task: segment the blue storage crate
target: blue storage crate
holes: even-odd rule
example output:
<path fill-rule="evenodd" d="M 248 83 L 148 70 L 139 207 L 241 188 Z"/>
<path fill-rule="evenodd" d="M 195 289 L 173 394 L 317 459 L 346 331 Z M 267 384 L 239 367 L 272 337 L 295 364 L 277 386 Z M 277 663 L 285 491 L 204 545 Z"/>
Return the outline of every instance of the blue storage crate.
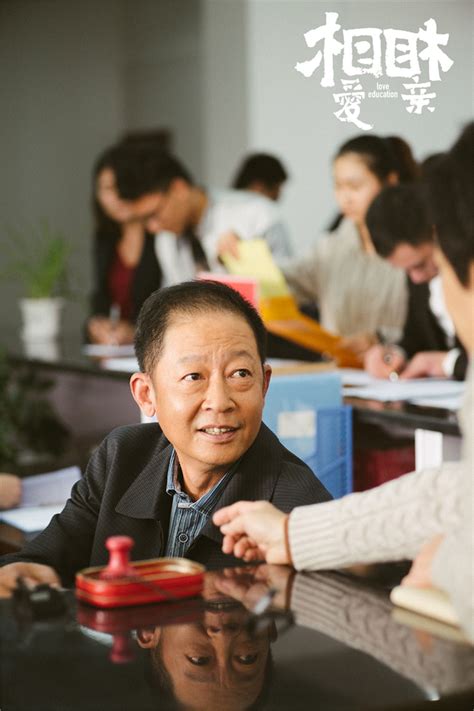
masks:
<path fill-rule="evenodd" d="M 282 443 L 309 466 L 336 499 L 352 491 L 352 412 L 350 407 L 342 406 L 341 382 L 338 374 L 334 373 L 309 374 L 275 377 L 270 384 L 263 415 L 264 422 L 276 433 Z"/>

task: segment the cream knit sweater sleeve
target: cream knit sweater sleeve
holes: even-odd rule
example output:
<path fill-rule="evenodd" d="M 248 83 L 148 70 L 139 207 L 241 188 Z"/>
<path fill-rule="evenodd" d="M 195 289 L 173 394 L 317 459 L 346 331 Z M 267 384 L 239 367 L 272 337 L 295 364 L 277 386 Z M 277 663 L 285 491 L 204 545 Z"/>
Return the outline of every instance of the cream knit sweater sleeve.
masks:
<path fill-rule="evenodd" d="M 464 475 L 459 463 L 446 463 L 442 467 L 409 474 L 368 491 L 352 494 L 334 501 L 294 509 L 289 518 L 289 541 L 294 565 L 297 570 L 311 570 L 339 568 L 362 562 L 391 561 L 413 558 L 424 543 L 434 536 L 458 525 L 461 518 L 461 488 L 453 484 Z"/>
<path fill-rule="evenodd" d="M 471 359 L 467 383 L 467 392 L 460 415 L 464 449 L 462 462 L 445 463 L 439 467 L 409 474 L 370 490 L 349 495 L 335 501 L 294 509 L 289 518 L 289 542 L 294 565 L 299 570 L 331 569 L 364 562 L 389 561 L 414 558 L 422 545 L 438 534 L 445 534 L 446 539 L 435 565 L 436 583 L 453 594 L 446 582 L 442 586 L 441 577 L 450 578 L 450 569 L 454 563 L 453 552 L 465 558 L 465 566 L 456 565 L 456 580 L 462 575 L 462 567 L 466 570 L 466 575 L 474 577 L 472 539 L 474 507 L 473 494 L 474 461 L 473 452 L 474 400 L 474 363 Z M 465 590 L 469 579 L 464 578 L 464 586 L 457 580 L 456 590 Z M 468 607 L 474 609 L 472 598 Z"/>

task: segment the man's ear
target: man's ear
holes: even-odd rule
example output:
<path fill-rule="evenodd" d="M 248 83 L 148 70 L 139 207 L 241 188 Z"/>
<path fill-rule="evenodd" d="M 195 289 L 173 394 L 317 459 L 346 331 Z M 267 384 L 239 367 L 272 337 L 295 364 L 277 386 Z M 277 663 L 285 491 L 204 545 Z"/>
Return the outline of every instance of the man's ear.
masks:
<path fill-rule="evenodd" d="M 155 648 L 158 644 L 160 639 L 161 633 L 161 627 L 156 627 L 154 628 L 143 628 L 137 629 L 136 634 L 137 641 L 139 645 L 142 649 L 150 649 Z"/>
<path fill-rule="evenodd" d="M 143 414 L 151 418 L 156 412 L 156 400 L 153 386 L 149 374 L 138 372 L 132 375 L 130 381 L 130 386 L 133 397 Z"/>
<path fill-rule="evenodd" d="M 263 367 L 263 396 L 265 397 L 266 394 L 269 386 L 272 373 L 272 369 L 270 365 L 268 364 L 264 364 Z"/>

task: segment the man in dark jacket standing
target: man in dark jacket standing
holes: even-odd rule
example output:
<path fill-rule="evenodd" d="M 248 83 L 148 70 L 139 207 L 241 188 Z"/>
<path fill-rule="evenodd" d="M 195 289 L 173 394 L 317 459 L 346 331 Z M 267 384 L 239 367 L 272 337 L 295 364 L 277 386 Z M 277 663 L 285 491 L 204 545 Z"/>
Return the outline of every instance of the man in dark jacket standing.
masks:
<path fill-rule="evenodd" d="M 309 468 L 282 446 L 276 437 L 262 423 L 262 411 L 272 369 L 265 362 L 265 329 L 255 309 L 230 287 L 213 282 L 188 282 L 153 293 L 143 305 L 137 324 L 135 347 L 141 371 L 131 375 L 131 393 L 144 414 L 157 417 L 159 424 L 125 426 L 112 432 L 93 455 L 84 478 L 74 488 L 64 510 L 53 518 L 49 526 L 17 555 L 4 557 L 0 576 L 0 591 L 13 588 L 19 575 L 33 582 L 71 582 L 76 571 L 86 566 L 106 564 L 105 541 L 109 535 L 125 534 L 134 538 L 133 558 L 140 559 L 162 556 L 184 556 L 213 567 L 232 563 L 232 558 L 221 553 L 221 535 L 210 519 L 216 509 L 242 499 L 267 499 L 286 512 L 299 505 L 328 501 L 331 497 Z"/>

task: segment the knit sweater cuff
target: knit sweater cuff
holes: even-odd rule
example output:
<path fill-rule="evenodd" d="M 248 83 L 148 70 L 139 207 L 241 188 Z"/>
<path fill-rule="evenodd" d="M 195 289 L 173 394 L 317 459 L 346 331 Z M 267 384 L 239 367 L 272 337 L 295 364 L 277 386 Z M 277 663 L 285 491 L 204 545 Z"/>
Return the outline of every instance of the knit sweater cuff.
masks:
<path fill-rule="evenodd" d="M 314 570 L 328 568 L 340 552 L 340 537 L 336 533 L 333 501 L 320 504 L 295 508 L 291 513 L 288 522 L 288 529 L 289 543 L 293 565 L 298 570 Z"/>

